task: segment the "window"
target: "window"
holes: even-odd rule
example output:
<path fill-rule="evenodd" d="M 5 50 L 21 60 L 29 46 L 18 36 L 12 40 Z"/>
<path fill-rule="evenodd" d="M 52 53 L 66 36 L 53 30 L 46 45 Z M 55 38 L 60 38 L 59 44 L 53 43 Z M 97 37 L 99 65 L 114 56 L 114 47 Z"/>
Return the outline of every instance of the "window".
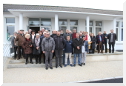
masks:
<path fill-rule="evenodd" d="M 67 19 L 60 19 L 59 21 L 59 25 L 67 25 Z"/>
<path fill-rule="evenodd" d="M 119 22 L 116 22 L 116 27 L 119 27 Z"/>
<path fill-rule="evenodd" d="M 123 21 L 121 24 L 121 27 L 123 27 Z"/>
<path fill-rule="evenodd" d="M 78 25 L 78 20 L 70 20 L 70 25 Z"/>
<path fill-rule="evenodd" d="M 6 23 L 15 23 L 15 18 L 6 18 Z"/>
<path fill-rule="evenodd" d="M 30 18 L 29 21 L 29 25 L 32 26 L 39 26 L 40 23 L 39 18 Z"/>
<path fill-rule="evenodd" d="M 117 40 L 118 42 L 118 28 L 116 28 L 116 30 Z"/>
<path fill-rule="evenodd" d="M 102 26 L 102 21 L 96 21 L 96 26 Z"/>
<path fill-rule="evenodd" d="M 72 31 L 74 30 L 72 29 L 76 29 L 77 32 L 77 27 L 75 26 L 71 26 L 70 29 Z"/>
<path fill-rule="evenodd" d="M 121 41 L 123 41 L 123 27 L 121 30 Z"/>
<path fill-rule="evenodd" d="M 8 26 L 7 27 L 7 40 L 10 41 L 10 38 L 13 36 L 14 32 L 14 28 L 16 28 L 12 25 L 13 26 L 10 25 Z"/>
<path fill-rule="evenodd" d="M 51 26 L 51 19 L 41 19 L 41 26 Z"/>

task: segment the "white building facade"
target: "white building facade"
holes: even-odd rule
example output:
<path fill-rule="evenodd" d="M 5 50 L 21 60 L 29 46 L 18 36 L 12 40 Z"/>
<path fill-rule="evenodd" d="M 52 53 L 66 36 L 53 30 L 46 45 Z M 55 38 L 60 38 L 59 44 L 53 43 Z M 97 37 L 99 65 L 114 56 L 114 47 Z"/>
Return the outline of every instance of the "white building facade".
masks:
<path fill-rule="evenodd" d="M 28 31 L 28 29 L 32 29 L 36 31 L 41 30 L 41 28 L 44 28 L 52 32 L 52 30 L 61 30 L 61 28 L 64 32 L 67 29 L 71 30 L 74 28 L 78 29 L 77 30 L 77 32 L 82 31 L 86 31 L 89 33 L 94 33 L 96 36 L 100 30 L 101 32 L 106 31 L 108 35 L 109 32 L 110 34 L 110 30 L 113 29 L 115 30 L 113 31 L 117 34 L 117 38 L 115 46 L 115 50 L 123 50 L 123 12 L 121 11 L 104 10 L 94 9 L 85 8 L 67 7 L 47 6 L 39 5 L 22 5 L 8 4 L 4 4 L 3 7 L 3 30 L 4 36 L 3 41 L 6 45 L 6 43 L 10 43 L 9 40 L 10 36 L 14 34 L 12 33 L 19 31 L 17 30 L 23 29 L 24 31 Z"/>

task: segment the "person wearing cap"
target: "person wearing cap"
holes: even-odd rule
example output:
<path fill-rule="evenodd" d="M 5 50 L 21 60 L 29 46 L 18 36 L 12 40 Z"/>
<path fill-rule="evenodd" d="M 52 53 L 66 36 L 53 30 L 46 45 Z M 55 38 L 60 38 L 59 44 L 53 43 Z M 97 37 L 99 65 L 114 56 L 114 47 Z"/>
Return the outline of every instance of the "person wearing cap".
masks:
<path fill-rule="evenodd" d="M 85 41 L 86 36 L 85 38 L 85 36 L 82 36 L 83 42 L 82 48 L 82 52 L 81 57 L 82 65 L 85 65 L 86 55 L 88 51 L 88 41 Z"/>
<path fill-rule="evenodd" d="M 16 41 L 18 41 L 18 61 L 21 57 L 21 56 L 25 57 L 24 50 L 22 47 L 22 45 L 25 40 L 24 30 L 20 30 L 20 32 L 17 36 L 15 40 Z"/>
<path fill-rule="evenodd" d="M 41 39 L 39 33 L 37 33 L 36 36 L 35 40 L 34 38 L 33 49 L 33 55 L 34 55 L 36 60 L 36 64 L 39 64 L 37 63 L 41 64 Z"/>
<path fill-rule="evenodd" d="M 47 71 L 48 67 L 48 65 L 49 63 L 50 69 L 53 69 L 52 64 L 52 58 L 54 51 L 55 47 L 55 43 L 53 38 L 51 36 L 50 38 L 50 33 L 48 32 L 47 31 L 46 36 L 47 37 L 43 38 L 41 46 L 42 48 L 42 50 L 45 55 L 45 67 Z"/>
<path fill-rule="evenodd" d="M 15 40 L 17 36 L 17 32 L 14 32 L 14 36 L 12 37 L 11 42 L 12 47 L 14 50 L 14 59 L 16 59 L 17 55 L 18 42 L 19 41 L 15 41 Z"/>

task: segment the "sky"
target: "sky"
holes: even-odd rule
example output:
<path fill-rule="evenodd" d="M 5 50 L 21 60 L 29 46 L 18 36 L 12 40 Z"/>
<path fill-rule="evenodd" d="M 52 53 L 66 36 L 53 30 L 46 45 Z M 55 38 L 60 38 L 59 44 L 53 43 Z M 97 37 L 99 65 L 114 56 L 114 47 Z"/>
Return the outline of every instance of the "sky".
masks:
<path fill-rule="evenodd" d="M 81 7 L 88 8 L 101 9 L 112 10 L 116 10 L 123 11 L 123 4 L 126 0 L 21 0 L 19 3 L 19 0 L 4 0 L 3 3 L 6 4 L 25 4 L 40 5 L 45 5 L 60 6 L 75 7 Z"/>

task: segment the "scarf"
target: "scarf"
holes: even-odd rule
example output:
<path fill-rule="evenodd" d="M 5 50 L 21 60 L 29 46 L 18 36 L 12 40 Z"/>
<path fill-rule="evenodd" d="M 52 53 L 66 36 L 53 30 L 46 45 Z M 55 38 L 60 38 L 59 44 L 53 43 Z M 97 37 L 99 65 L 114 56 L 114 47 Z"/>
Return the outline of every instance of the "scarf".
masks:
<path fill-rule="evenodd" d="M 37 47 L 39 47 L 40 39 L 41 38 L 36 39 L 38 38 L 35 38 L 35 43 Z"/>

